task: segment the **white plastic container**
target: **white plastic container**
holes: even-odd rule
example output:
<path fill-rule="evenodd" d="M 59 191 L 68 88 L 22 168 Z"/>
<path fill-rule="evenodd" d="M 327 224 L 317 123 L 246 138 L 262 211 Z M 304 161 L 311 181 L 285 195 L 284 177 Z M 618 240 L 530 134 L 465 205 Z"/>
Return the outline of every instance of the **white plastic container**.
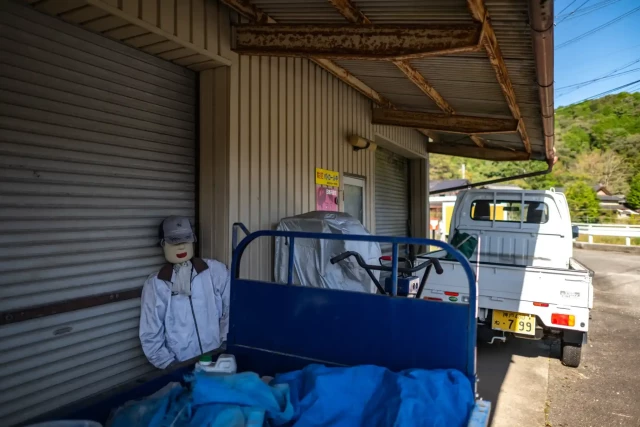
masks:
<path fill-rule="evenodd" d="M 200 361 L 196 365 L 195 370 L 198 371 L 205 372 L 212 375 L 229 375 L 237 373 L 237 367 L 235 358 L 233 355 L 225 354 L 221 354 L 218 358 L 215 363 L 205 359 Z"/>

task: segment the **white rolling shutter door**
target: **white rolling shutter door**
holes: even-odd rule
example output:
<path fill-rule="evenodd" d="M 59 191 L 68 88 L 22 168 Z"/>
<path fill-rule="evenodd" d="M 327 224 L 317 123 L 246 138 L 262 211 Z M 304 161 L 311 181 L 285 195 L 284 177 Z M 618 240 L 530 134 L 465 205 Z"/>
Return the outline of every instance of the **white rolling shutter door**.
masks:
<path fill-rule="evenodd" d="M 390 151 L 379 147 L 376 152 L 375 183 L 375 218 L 377 235 L 400 236 L 406 236 L 408 232 L 409 204 L 408 160 Z M 386 253 L 391 251 L 391 245 L 382 245 L 382 250 Z"/>
<path fill-rule="evenodd" d="M 148 275 L 163 265 L 162 251 L 157 245 L 158 224 L 169 214 L 195 216 L 196 73 L 23 7 L 2 1 L 0 19 L 0 312 L 7 314 L 79 298 L 139 289 Z M 140 298 L 131 299 L 19 322 L 5 317 L 0 324 L 0 425 L 12 425 L 131 380 L 154 369 L 141 352 L 138 336 Z"/>

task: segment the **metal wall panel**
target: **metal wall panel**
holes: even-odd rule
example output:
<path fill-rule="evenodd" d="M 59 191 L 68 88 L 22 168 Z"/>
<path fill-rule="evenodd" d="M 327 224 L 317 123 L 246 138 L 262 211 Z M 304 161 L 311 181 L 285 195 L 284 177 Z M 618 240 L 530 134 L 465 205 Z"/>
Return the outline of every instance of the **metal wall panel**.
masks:
<path fill-rule="evenodd" d="M 86 0 L 46 0 L 40 1 L 22 0 L 32 4 L 35 9 L 113 39 L 121 41 L 136 48 L 196 71 L 215 68 L 222 65 L 229 65 L 229 61 L 224 57 L 230 54 L 229 36 L 230 24 L 227 9 L 217 1 L 207 0 Z"/>
<path fill-rule="evenodd" d="M 14 3 L 3 2 L 0 6 L 0 253 L 0 311 L 10 311 L 83 297 L 140 288 L 146 278 L 163 263 L 162 251 L 157 246 L 157 226 L 163 218 L 174 213 L 195 217 L 195 130 L 197 103 L 195 73 L 104 38 L 95 44 L 95 35 Z M 129 381 L 153 369 L 140 350 L 137 335 L 140 299 L 131 300 L 0 326 L 0 425 L 11 425 Z"/>
<path fill-rule="evenodd" d="M 410 216 L 410 237 L 431 237 L 429 226 L 430 218 L 429 193 L 429 160 L 428 159 L 413 159 L 409 160 L 409 180 L 410 194 L 409 196 L 411 209 Z M 426 251 L 426 247 L 421 249 Z"/>
<path fill-rule="evenodd" d="M 227 155 L 229 168 L 228 179 L 228 217 L 226 223 L 214 224 L 218 236 L 231 231 L 231 223 L 238 221 L 245 223 L 250 230 L 272 229 L 282 218 L 315 210 L 315 167 L 338 171 L 343 176 L 347 174 L 365 177 L 368 226 L 374 232 L 376 226 L 374 205 L 375 177 L 375 153 L 367 150 L 355 152 L 347 142 L 347 136 L 354 134 L 374 141 L 378 135 L 418 157 L 426 157 L 426 138 L 412 129 L 371 124 L 371 101 L 306 59 L 238 56 L 233 59 L 227 82 L 230 109 L 228 138 L 212 137 L 213 151 L 208 154 L 221 163 Z M 243 267 L 243 277 L 269 279 L 273 275 L 273 243 L 265 239 L 250 245 Z M 230 259 L 228 247 L 213 246 L 209 242 L 206 254 L 218 254 L 219 259 Z M 202 187 L 200 195 L 201 205 L 211 206 L 205 199 L 214 197 L 213 191 Z M 217 113 L 213 118 L 214 124 L 220 117 L 225 120 L 224 113 Z M 220 156 L 215 156 L 216 150 L 222 150 Z M 206 173 L 201 163 L 201 173 Z M 212 204 L 221 202 L 214 198 Z"/>
<path fill-rule="evenodd" d="M 405 236 L 409 234 L 410 202 L 409 191 L 409 160 L 384 148 L 380 148 L 376 151 L 375 162 L 375 191 L 376 235 Z M 389 252 L 392 245 L 383 245 L 383 252 Z"/>

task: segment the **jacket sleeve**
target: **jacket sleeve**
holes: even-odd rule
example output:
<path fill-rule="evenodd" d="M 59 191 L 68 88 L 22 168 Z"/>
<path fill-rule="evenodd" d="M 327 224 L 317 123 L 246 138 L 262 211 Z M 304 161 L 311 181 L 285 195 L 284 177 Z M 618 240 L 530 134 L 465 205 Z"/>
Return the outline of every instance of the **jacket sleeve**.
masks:
<path fill-rule="evenodd" d="M 209 265 L 212 276 L 212 281 L 217 302 L 220 318 L 220 342 L 226 341 L 229 327 L 230 273 L 224 264 L 216 261 L 209 261 Z"/>
<path fill-rule="evenodd" d="M 139 335 L 143 351 L 150 363 L 162 370 L 176 360 L 175 356 L 166 346 L 164 320 L 168 304 L 167 297 L 160 294 L 155 286 L 155 277 L 150 277 L 144 285 L 142 293 L 141 313 L 139 331 Z"/>

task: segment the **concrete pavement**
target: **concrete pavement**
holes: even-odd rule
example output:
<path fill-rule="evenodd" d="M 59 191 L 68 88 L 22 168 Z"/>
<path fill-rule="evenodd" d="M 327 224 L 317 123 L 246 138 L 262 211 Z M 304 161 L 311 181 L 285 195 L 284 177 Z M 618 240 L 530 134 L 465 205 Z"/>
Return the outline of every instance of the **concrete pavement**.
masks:
<path fill-rule="evenodd" d="M 511 339 L 505 343 L 489 344 L 479 344 L 478 353 L 478 375 L 480 379 L 478 386 L 478 392 L 482 398 L 492 402 L 492 427 L 545 426 L 545 407 L 547 396 L 550 348 L 548 342 Z"/>
<path fill-rule="evenodd" d="M 575 257 L 596 272 L 594 283 L 595 290 L 594 305 L 590 326 L 589 343 L 583 351 L 583 362 L 579 368 L 567 370 L 556 358 L 550 360 L 549 382 L 550 420 L 553 427 L 590 427 L 611 426 L 640 427 L 640 256 L 607 252 L 576 251 Z M 552 354 L 560 350 L 554 346 Z"/>
<path fill-rule="evenodd" d="M 493 403 L 492 427 L 594 427 L 609 426 L 640 427 L 640 256 L 607 252 L 575 250 L 575 257 L 597 273 L 594 281 L 595 295 L 590 328 L 589 343 L 583 350 L 582 365 L 576 369 L 563 366 L 559 360 L 560 346 L 558 341 L 531 341 L 510 339 L 507 343 L 492 346 L 480 344 L 478 350 L 479 394 Z"/>

